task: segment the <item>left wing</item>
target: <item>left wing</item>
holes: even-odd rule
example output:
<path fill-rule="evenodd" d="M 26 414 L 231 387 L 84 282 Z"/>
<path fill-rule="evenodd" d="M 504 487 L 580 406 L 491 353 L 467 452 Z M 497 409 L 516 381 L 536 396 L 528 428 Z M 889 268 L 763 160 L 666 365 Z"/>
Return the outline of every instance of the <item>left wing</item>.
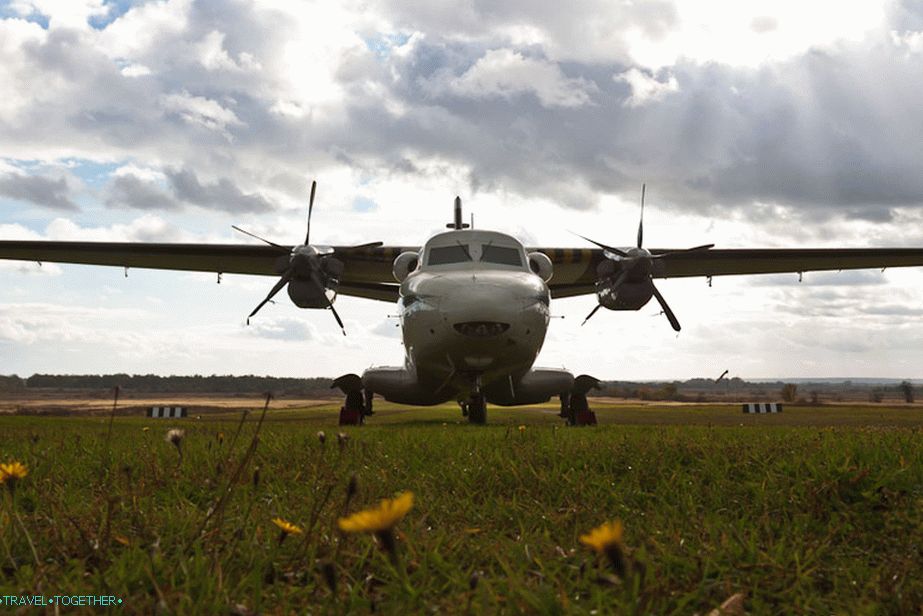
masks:
<path fill-rule="evenodd" d="M 808 272 L 813 271 L 923 266 L 923 248 L 815 248 L 811 249 L 718 249 L 684 252 L 673 249 L 652 249 L 653 261 L 652 278 L 664 278 Z M 554 264 L 554 275 L 549 284 L 553 297 L 560 298 L 595 293 L 596 269 L 606 258 L 599 249 L 530 248 L 526 250 L 546 253 Z"/>
<path fill-rule="evenodd" d="M 0 259 L 114 266 L 129 268 L 146 268 L 238 274 L 278 276 L 287 261 L 291 246 L 220 244 L 125 243 L 41 241 L 0 241 Z M 398 300 L 398 286 L 391 273 L 391 266 L 397 255 L 406 250 L 418 250 L 418 247 L 367 246 L 363 247 L 333 247 L 335 256 L 345 264 L 338 289 L 340 294 L 393 302 Z"/>

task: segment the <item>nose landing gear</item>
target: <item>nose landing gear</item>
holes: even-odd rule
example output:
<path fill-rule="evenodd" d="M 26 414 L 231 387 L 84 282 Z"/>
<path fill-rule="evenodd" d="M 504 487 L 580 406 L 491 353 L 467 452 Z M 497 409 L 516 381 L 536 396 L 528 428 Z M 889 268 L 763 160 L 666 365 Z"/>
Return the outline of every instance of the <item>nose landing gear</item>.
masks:
<path fill-rule="evenodd" d="M 470 424 L 482 425 L 486 424 L 486 400 L 482 392 L 476 392 L 471 395 L 466 404 L 468 420 Z"/>
<path fill-rule="evenodd" d="M 486 400 L 481 388 L 481 378 L 479 375 L 474 377 L 473 385 L 471 393 L 467 401 L 462 403 L 463 414 L 466 415 L 470 424 L 478 425 L 482 425 L 486 424 Z"/>

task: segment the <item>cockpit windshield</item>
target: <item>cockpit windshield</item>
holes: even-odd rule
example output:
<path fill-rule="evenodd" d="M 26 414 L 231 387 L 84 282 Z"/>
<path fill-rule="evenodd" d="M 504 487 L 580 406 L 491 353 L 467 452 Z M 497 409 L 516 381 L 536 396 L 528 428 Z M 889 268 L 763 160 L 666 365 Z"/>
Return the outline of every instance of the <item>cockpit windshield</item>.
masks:
<path fill-rule="evenodd" d="M 428 261 L 428 265 L 440 265 L 465 262 L 472 260 L 467 246 L 460 244 L 447 246 L 435 247 L 430 248 Z"/>
<path fill-rule="evenodd" d="M 522 266 L 522 259 L 520 250 L 511 247 L 492 245 L 488 244 L 483 246 L 481 256 L 481 261 L 498 264 L 509 265 L 520 267 Z"/>
<path fill-rule="evenodd" d="M 473 261 L 523 268 L 523 260 L 522 251 L 516 247 L 497 245 L 490 243 L 465 243 L 459 242 L 455 245 L 435 246 L 430 247 L 426 265 L 434 266 L 469 262 Z"/>

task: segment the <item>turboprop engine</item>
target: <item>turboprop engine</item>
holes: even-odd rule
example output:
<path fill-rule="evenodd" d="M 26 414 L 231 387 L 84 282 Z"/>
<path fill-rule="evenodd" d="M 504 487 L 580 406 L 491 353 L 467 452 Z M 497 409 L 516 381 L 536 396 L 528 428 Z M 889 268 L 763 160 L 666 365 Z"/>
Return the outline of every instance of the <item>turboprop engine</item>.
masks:
<path fill-rule="evenodd" d="M 677 251 L 661 252 L 655 255 L 643 248 L 643 215 L 645 187 L 642 184 L 641 203 L 641 218 L 639 223 L 636 248 L 622 249 L 608 246 L 585 237 L 583 238 L 601 248 L 606 259 L 597 266 L 598 277 L 595 285 L 598 303 L 585 319 L 584 324 L 602 307 L 612 310 L 639 310 L 655 296 L 674 331 L 680 331 L 681 327 L 676 317 L 667 303 L 654 284 L 652 279 L 653 263 L 655 259 L 669 258 L 671 254 L 708 250 L 715 245 L 710 244 Z"/>
<path fill-rule="evenodd" d="M 235 226 L 234 229 L 276 248 L 282 253 L 275 263 L 275 271 L 281 275 L 279 279 L 262 302 L 248 315 L 247 322 L 285 286 L 292 303 L 301 308 L 330 309 L 344 336 L 346 332 L 343 323 L 333 305 L 340 277 L 344 268 L 344 263 L 335 257 L 333 247 L 310 244 L 310 230 L 316 187 L 316 180 L 311 187 L 306 233 L 304 244 L 289 248 L 275 243 Z M 381 241 L 342 249 L 345 252 L 372 247 L 381 246 Z"/>

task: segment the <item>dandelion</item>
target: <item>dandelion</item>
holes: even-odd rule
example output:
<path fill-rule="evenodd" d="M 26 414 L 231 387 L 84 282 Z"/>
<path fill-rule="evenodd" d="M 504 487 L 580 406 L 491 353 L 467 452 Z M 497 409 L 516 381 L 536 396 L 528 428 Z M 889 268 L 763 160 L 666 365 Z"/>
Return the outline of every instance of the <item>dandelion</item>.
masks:
<path fill-rule="evenodd" d="M 339 432 L 337 435 L 338 444 L 341 449 L 345 447 L 346 444 L 349 439 L 349 435 L 343 432 Z"/>
<path fill-rule="evenodd" d="M 150 431 L 150 428 L 146 426 L 145 425 L 142 429 L 142 432 L 146 433 Z"/>
<path fill-rule="evenodd" d="M 16 483 L 28 475 L 28 468 L 23 464 L 17 461 L 0 464 L 0 484 L 5 484 L 12 495 L 15 491 Z"/>
<path fill-rule="evenodd" d="M 225 439 L 225 435 L 223 431 L 219 431 L 216 436 L 216 439 L 219 445 L 223 444 L 223 443 Z"/>
<path fill-rule="evenodd" d="M 598 554 L 604 554 L 609 560 L 616 574 L 624 578 L 628 568 L 623 541 L 623 525 L 621 521 L 617 520 L 611 522 L 607 522 L 579 537 L 580 542 L 593 550 Z"/>
<path fill-rule="evenodd" d="M 288 535 L 300 535 L 304 532 L 302 528 L 280 517 L 277 517 L 271 521 L 280 529 L 279 544 L 281 545 Z"/>
<path fill-rule="evenodd" d="M 413 507 L 413 495 L 410 491 L 402 493 L 393 499 L 383 499 L 377 507 L 358 512 L 338 520 L 338 525 L 341 531 L 349 533 L 366 532 L 373 533 L 381 543 L 383 548 L 391 557 L 394 562 L 397 558 L 396 546 L 394 540 L 393 528 Z"/>
<path fill-rule="evenodd" d="M 526 428 L 526 426 L 524 425 L 519 425 L 518 427 L 518 431 L 522 434 L 525 432 Z"/>
<path fill-rule="evenodd" d="M 321 445 L 324 445 L 326 440 L 326 435 L 324 431 L 318 431 L 316 435 L 318 440 Z"/>
<path fill-rule="evenodd" d="M 178 464 L 182 463 L 183 456 L 182 449 L 182 444 L 185 434 L 185 430 L 173 428 L 175 429 L 169 429 L 166 435 L 165 440 L 169 443 L 173 444 L 176 448 L 179 456 L 179 460 Z"/>
<path fill-rule="evenodd" d="M 352 472 L 347 484 L 345 500 L 343 510 L 344 517 L 348 513 L 351 500 L 358 493 L 358 480 L 356 474 Z"/>

